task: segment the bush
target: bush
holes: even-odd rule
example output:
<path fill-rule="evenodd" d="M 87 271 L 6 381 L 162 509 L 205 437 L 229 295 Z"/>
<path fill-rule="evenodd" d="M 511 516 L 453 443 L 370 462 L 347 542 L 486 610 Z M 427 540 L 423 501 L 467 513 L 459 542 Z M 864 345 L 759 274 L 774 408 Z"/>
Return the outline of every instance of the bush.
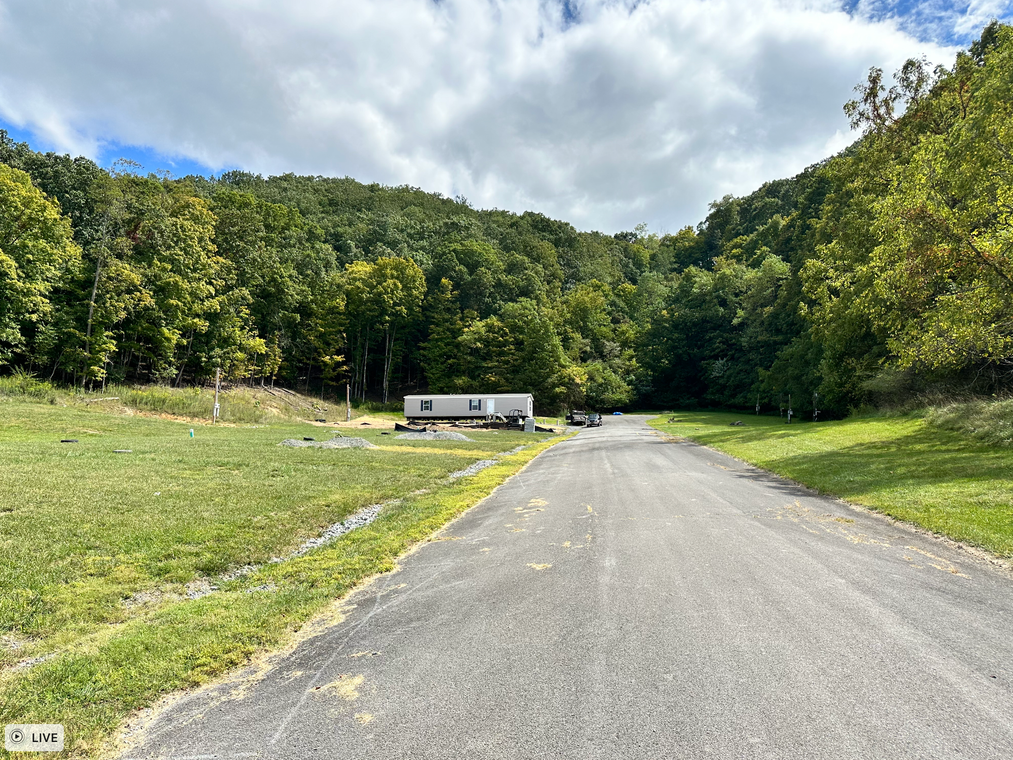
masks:
<path fill-rule="evenodd" d="M 12 375 L 5 377 L 0 377 L 0 396 L 15 398 L 25 398 L 39 400 L 45 400 L 51 403 L 55 403 L 57 398 L 56 388 L 50 383 L 45 381 L 40 381 L 30 374 L 21 370 L 16 370 Z"/>

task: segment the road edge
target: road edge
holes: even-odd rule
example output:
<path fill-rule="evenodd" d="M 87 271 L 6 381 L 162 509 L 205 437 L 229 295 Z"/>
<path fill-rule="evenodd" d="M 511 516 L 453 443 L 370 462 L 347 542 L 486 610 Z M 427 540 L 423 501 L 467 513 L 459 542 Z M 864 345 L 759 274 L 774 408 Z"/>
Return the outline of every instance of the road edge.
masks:
<path fill-rule="evenodd" d="M 870 507 L 852 502 L 836 494 L 819 489 L 758 465 L 722 449 L 700 442 L 689 436 L 683 436 L 670 433 L 652 425 L 651 421 L 664 415 L 657 415 L 646 422 L 662 439 L 672 443 L 687 442 L 695 446 L 721 455 L 813 495 L 830 499 L 853 511 L 885 522 L 892 527 L 904 530 L 920 537 L 935 540 L 954 550 L 964 553 L 981 562 L 1008 575 L 1013 581 L 1013 562 L 979 546 L 957 540 L 943 533 L 932 531 L 915 523 L 900 519 Z"/>

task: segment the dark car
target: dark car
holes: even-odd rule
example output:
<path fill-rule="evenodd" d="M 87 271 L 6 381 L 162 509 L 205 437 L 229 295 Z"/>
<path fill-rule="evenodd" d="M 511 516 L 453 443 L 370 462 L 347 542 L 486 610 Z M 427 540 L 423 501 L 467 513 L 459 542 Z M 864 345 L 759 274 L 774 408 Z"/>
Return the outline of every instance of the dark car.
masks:
<path fill-rule="evenodd" d="M 600 414 L 596 413 L 591 413 L 587 415 L 586 427 L 598 426 L 602 426 L 602 418 Z"/>

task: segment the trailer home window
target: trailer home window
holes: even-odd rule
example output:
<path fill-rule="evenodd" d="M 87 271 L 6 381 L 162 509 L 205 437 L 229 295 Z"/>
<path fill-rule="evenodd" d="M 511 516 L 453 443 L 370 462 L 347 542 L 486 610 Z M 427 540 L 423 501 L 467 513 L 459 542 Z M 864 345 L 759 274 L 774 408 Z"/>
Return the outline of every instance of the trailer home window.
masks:
<path fill-rule="evenodd" d="M 469 411 L 481 411 L 481 399 L 469 399 Z"/>
<path fill-rule="evenodd" d="M 432 411 L 432 400 L 421 400 L 421 411 Z"/>

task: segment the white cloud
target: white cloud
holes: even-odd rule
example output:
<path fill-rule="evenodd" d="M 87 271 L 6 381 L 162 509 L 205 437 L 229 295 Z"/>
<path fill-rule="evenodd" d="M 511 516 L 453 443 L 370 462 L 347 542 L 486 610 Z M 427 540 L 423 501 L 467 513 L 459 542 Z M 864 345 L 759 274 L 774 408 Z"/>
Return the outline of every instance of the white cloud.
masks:
<path fill-rule="evenodd" d="M 0 0 L 0 119 L 35 131 L 66 150 L 95 156 L 103 140 L 146 146 L 216 167 L 239 166 L 254 171 L 336 175 L 466 195 L 476 206 L 539 210 L 586 229 L 627 230 L 642 220 L 669 231 L 700 219 L 709 201 L 724 194 L 748 192 L 765 180 L 790 175 L 846 144 L 849 138 L 841 107 L 872 64 L 891 71 L 911 55 L 948 63 L 954 51 L 917 40 L 891 16 L 843 12 L 841 2 L 790 0 L 584 0 L 570 3 L 578 20 L 572 24 L 557 0 L 215 0 L 134 1 L 117 0 Z M 978 0 L 976 13 L 997 3 Z"/>

